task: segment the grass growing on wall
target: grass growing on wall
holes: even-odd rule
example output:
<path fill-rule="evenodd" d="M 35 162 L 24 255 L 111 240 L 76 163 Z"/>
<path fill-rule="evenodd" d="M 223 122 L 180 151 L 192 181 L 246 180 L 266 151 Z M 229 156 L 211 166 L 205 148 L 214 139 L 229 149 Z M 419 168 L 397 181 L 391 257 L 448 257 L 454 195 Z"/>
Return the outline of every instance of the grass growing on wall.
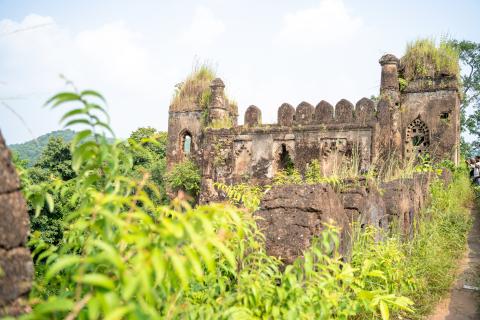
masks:
<path fill-rule="evenodd" d="M 403 75 L 405 79 L 409 81 L 418 78 L 434 78 L 442 75 L 459 76 L 460 69 L 459 66 L 459 53 L 449 44 L 443 40 L 437 45 L 433 39 L 420 39 L 409 43 L 408 42 L 405 55 L 401 58 L 401 65 L 403 69 Z"/>
<path fill-rule="evenodd" d="M 197 64 L 190 75 L 182 83 L 178 85 L 177 89 L 174 94 L 171 104 L 172 108 L 176 109 L 188 106 L 196 105 L 200 104 L 204 109 L 208 106 L 210 98 L 210 85 L 212 81 L 216 76 L 214 69 L 209 64 L 203 63 L 205 64 Z"/>

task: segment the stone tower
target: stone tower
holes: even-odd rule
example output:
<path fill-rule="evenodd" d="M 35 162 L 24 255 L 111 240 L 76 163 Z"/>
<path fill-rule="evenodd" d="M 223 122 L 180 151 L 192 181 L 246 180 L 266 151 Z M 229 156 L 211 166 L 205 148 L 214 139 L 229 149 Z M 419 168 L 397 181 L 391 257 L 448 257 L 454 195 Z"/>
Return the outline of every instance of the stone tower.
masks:
<path fill-rule="evenodd" d="M 167 167 L 170 171 L 174 164 L 182 162 L 185 158 L 189 157 L 198 162 L 200 149 L 202 132 L 202 123 L 205 113 L 202 107 L 198 102 L 198 99 L 185 99 L 184 103 L 172 104 L 169 109 L 168 132 L 167 155 Z"/>
<path fill-rule="evenodd" d="M 449 159 L 458 165 L 460 158 L 460 93 L 457 78 L 453 75 L 442 75 L 434 78 L 417 78 L 408 82 L 401 92 L 401 131 L 403 144 L 402 148 L 404 159 L 408 160 L 426 153 L 435 160 Z"/>
<path fill-rule="evenodd" d="M 201 164 L 203 151 L 202 147 L 204 130 L 210 127 L 231 127 L 237 125 L 237 116 L 234 107 L 225 96 L 224 91 L 225 86 L 223 82 L 220 78 L 215 78 L 210 85 L 210 93 L 209 102 L 207 107 L 201 105 L 201 96 L 203 92 L 194 94 L 200 94 L 192 99 L 185 99 L 185 103 L 176 104 L 172 104 L 169 109 L 168 134 L 167 159 L 167 164 L 168 170 L 172 168 L 174 164 L 182 162 L 186 158 L 192 159 L 201 168 Z"/>

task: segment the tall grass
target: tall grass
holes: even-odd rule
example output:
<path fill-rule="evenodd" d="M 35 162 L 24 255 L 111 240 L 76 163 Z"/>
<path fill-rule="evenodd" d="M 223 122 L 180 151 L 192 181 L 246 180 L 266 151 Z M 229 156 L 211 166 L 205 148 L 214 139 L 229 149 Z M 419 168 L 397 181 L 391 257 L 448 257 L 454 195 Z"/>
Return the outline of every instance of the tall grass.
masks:
<path fill-rule="evenodd" d="M 205 108 L 208 106 L 210 94 L 210 85 L 212 81 L 216 76 L 215 70 L 209 65 L 205 63 L 200 64 L 196 64 L 191 73 L 177 88 L 174 94 L 171 104 L 172 108 L 175 109 L 181 108 L 186 106 L 199 105 Z"/>
<path fill-rule="evenodd" d="M 467 235 L 472 223 L 469 208 L 473 201 L 474 195 L 470 182 L 465 172 L 458 170 L 454 175 L 454 181 L 448 185 L 437 179 L 430 185 L 431 201 L 430 205 L 417 216 L 414 224 L 416 231 L 412 239 L 408 241 L 402 241 L 400 234 L 393 234 L 386 236 L 383 242 L 375 242 L 377 230 L 370 228 L 364 233 L 358 233 L 354 242 L 352 264 L 356 266 L 364 264 L 367 259 L 377 268 L 383 271 L 390 288 L 394 293 L 411 298 L 415 304 L 415 313 L 409 317 L 416 319 L 420 319 L 429 313 L 439 300 L 450 288 L 455 278 L 457 262 L 465 250 Z"/>
<path fill-rule="evenodd" d="M 403 75 L 406 80 L 412 80 L 418 78 L 432 78 L 444 75 L 459 76 L 460 69 L 459 66 L 459 52 L 445 40 L 441 40 L 438 47 L 433 39 L 420 39 L 409 43 L 408 42 L 405 55 L 401 58 L 401 64 L 403 68 Z"/>

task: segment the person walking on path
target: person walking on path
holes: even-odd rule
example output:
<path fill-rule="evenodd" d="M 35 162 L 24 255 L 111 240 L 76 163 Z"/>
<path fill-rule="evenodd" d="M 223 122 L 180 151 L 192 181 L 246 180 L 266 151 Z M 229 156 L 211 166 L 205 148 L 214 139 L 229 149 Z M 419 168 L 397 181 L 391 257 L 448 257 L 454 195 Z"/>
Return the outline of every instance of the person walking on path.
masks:
<path fill-rule="evenodd" d="M 476 156 L 474 162 L 474 171 L 473 176 L 474 184 L 476 185 L 480 185 L 480 156 Z"/>

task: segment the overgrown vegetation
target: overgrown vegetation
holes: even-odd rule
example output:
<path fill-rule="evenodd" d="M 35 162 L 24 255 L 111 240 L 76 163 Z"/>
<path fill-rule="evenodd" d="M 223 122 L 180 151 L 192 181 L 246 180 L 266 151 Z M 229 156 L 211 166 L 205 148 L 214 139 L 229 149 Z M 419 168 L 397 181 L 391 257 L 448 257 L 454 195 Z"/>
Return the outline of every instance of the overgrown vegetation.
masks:
<path fill-rule="evenodd" d="M 215 119 L 209 124 L 209 111 L 208 106 L 210 105 L 212 92 L 210 87 L 212 80 L 214 80 L 216 76 L 215 70 L 207 63 L 196 64 L 190 75 L 181 83 L 177 85 L 171 104 L 171 108 L 175 110 L 184 110 L 185 108 L 198 107 L 202 112 L 202 121 L 206 129 L 207 128 L 219 129 L 222 128 L 229 128 L 233 126 L 233 117 L 238 114 L 238 107 L 235 101 L 234 101 L 225 95 L 225 101 L 228 106 L 231 117 L 220 119 Z"/>
<path fill-rule="evenodd" d="M 415 230 L 413 238 L 407 241 L 402 240 L 400 233 L 393 233 L 389 235 L 381 242 L 376 241 L 377 230 L 370 228 L 364 233 L 358 233 L 353 250 L 352 265 L 357 266 L 369 261 L 374 267 L 383 271 L 385 278 L 373 280 L 387 282 L 391 291 L 396 294 L 408 297 L 415 302 L 415 313 L 411 314 L 408 318 L 421 319 L 430 312 L 439 300 L 450 288 L 455 278 L 457 261 L 464 252 L 467 238 L 467 234 L 471 227 L 471 217 L 468 206 L 472 204 L 474 196 L 469 180 L 464 170 L 456 170 L 452 184 L 446 185 L 438 179 L 430 186 L 431 204 L 419 214 L 414 224 Z M 375 281 L 370 284 L 375 286 Z"/>
<path fill-rule="evenodd" d="M 401 60 L 401 65 L 403 72 L 403 78 L 408 81 L 420 78 L 433 78 L 445 75 L 459 77 L 460 72 L 459 61 L 459 52 L 447 41 L 442 39 L 437 47 L 434 39 L 419 39 L 415 41 L 408 43 L 405 53 Z"/>
<path fill-rule="evenodd" d="M 174 201 L 169 204 L 162 200 L 166 184 L 173 190 L 181 189 L 195 196 L 198 191 L 200 180 L 198 169 L 190 159 L 177 165 L 167 175 L 164 162 L 166 135 L 148 127 L 133 132 L 127 143 L 111 142 L 103 132 L 111 132 L 103 106 L 103 97 L 95 91 L 82 91 L 57 94 L 48 103 L 53 107 L 76 106 L 66 111 L 67 126 L 81 126 L 67 151 L 56 142 L 45 154 L 42 168 L 52 176 L 40 183 L 29 183 L 35 172 L 20 168 L 26 196 L 33 214 L 39 217 L 60 210 L 61 235 L 51 242 L 47 230 L 39 229 L 33 233 L 30 242 L 34 255 L 36 272 L 35 286 L 31 294 L 32 313 L 23 317 L 27 319 L 143 319 L 147 318 L 242 319 L 362 319 L 400 317 L 420 317 L 445 292 L 452 280 L 455 260 L 462 253 L 470 221 L 464 205 L 471 200 L 472 193 L 464 171 L 456 170 L 453 185 L 445 186 L 437 180 L 432 186 L 432 204 L 420 216 L 417 233 L 411 242 L 402 242 L 397 234 L 385 235 L 385 241 L 375 242 L 377 230 L 371 229 L 358 235 L 350 262 L 339 254 L 339 230 L 328 225 L 311 248 L 292 265 L 283 267 L 278 259 L 266 255 L 264 247 L 264 237 L 258 229 L 253 213 L 266 189 L 247 185 L 230 186 L 215 184 L 237 205 L 243 204 L 246 210 L 226 204 L 215 204 L 193 208 L 186 202 Z M 275 183 L 335 183 L 342 175 L 326 177 L 320 173 L 320 165 L 315 161 L 309 164 L 304 177 L 293 167 L 276 177 Z M 421 170 L 435 171 L 426 160 Z M 351 170 L 346 167 L 341 173 L 349 176 Z"/>
<path fill-rule="evenodd" d="M 210 85 L 215 76 L 215 72 L 212 67 L 207 64 L 197 64 L 191 74 L 183 82 L 178 85 L 171 103 L 172 108 L 177 109 L 187 106 L 198 105 L 202 107 L 202 109 L 206 109 L 210 101 L 211 92 Z"/>
<path fill-rule="evenodd" d="M 100 95 L 92 91 L 61 93 L 49 101 L 54 107 L 73 101 L 83 105 L 79 112 L 69 112 L 71 124 L 88 124 L 89 128 L 79 131 L 71 144 L 72 166 L 76 176 L 68 181 L 75 186 L 71 197 L 74 208 L 62 218 L 65 223 L 62 241 L 55 246 L 34 235 L 31 240 L 37 272 L 35 289 L 32 293 L 33 313 L 24 317 L 33 319 L 78 318 L 101 319 L 136 318 L 292 318 L 340 318 L 361 313 L 386 316 L 387 310 L 409 310 L 410 300 L 389 293 L 383 284 L 371 291 L 364 287 L 370 278 L 380 276 L 382 272 L 366 266 L 356 269 L 343 262 L 337 250 L 338 238 L 336 230 L 325 231 L 317 244 L 305 254 L 305 260 L 301 260 L 281 271 L 280 262 L 274 258 L 267 256 L 263 248 L 263 239 L 250 212 L 223 205 L 210 205 L 193 209 L 186 203 L 175 203 L 171 206 L 159 206 L 152 201 L 147 190 L 148 173 L 138 177 L 130 174 L 134 164 L 132 153 L 121 144 L 108 142 L 101 129 L 109 129 L 108 123 L 99 119 L 103 109 L 98 102 L 93 103 L 88 99 L 103 100 Z M 56 187 L 29 193 L 30 200 L 42 193 L 43 200 L 47 193 L 63 192 L 65 185 L 61 183 Z"/>
<path fill-rule="evenodd" d="M 199 169 L 193 161 L 189 159 L 187 159 L 182 162 L 177 164 L 173 167 L 171 171 L 166 174 L 166 181 L 169 187 L 175 192 L 181 190 L 187 192 L 191 197 L 195 198 L 198 194 L 200 190 L 200 186 L 201 178 Z"/>

